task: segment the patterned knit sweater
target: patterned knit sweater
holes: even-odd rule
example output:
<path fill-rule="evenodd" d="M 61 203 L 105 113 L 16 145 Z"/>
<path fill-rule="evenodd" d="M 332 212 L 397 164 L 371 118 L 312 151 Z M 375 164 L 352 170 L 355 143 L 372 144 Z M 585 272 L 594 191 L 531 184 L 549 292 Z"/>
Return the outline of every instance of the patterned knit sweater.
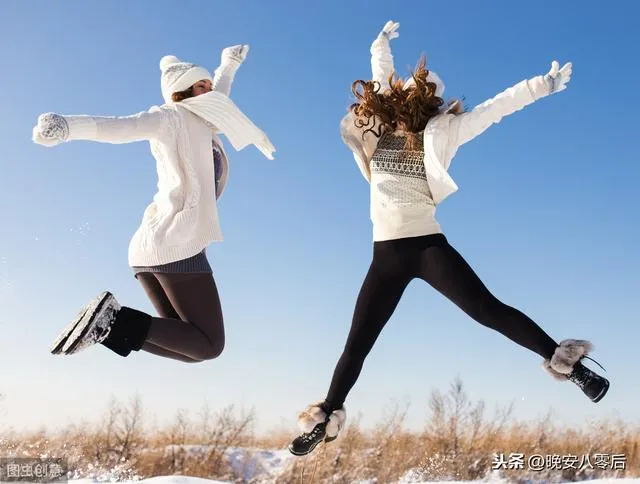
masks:
<path fill-rule="evenodd" d="M 415 148 L 408 150 L 404 148 L 406 138 L 401 134 L 384 134 L 380 140 L 370 163 L 371 177 L 371 219 L 373 223 L 374 241 L 378 241 L 426 235 L 441 232 L 441 228 L 435 218 L 436 208 L 434 204 L 425 173 L 423 144 L 423 136 L 421 132 L 416 138 Z"/>

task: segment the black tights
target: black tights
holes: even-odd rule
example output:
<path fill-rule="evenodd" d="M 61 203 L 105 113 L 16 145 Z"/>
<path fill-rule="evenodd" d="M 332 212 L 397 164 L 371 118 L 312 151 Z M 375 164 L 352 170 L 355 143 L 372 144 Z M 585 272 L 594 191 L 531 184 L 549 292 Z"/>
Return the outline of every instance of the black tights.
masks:
<path fill-rule="evenodd" d="M 215 358 L 222 353 L 225 342 L 225 335 L 222 310 L 216 285 L 212 274 L 182 274 L 140 273 L 137 277 L 159 315 L 151 319 L 149 331 L 141 349 L 157 355 L 186 362 L 198 362 Z"/>
<path fill-rule="evenodd" d="M 499 332 L 516 343 L 549 360 L 558 344 L 532 320 L 520 311 L 501 302 L 488 290 L 472 269 L 442 234 L 431 235 L 379 242 L 375 242 L 373 259 L 357 300 L 351 327 L 345 347 L 336 367 L 324 406 L 327 411 L 341 408 L 349 392 L 357 380 L 365 360 L 383 328 L 393 313 L 406 287 L 413 278 L 423 279 L 455 304 L 477 322 Z"/>

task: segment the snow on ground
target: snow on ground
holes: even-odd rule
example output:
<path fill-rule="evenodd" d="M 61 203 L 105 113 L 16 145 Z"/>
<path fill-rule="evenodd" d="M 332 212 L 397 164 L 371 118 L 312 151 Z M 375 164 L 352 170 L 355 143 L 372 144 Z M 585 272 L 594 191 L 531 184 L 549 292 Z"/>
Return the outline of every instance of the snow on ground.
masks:
<path fill-rule="evenodd" d="M 180 476 L 163 476 L 133 481 L 120 481 L 124 483 L 151 484 L 228 484 L 232 481 L 225 481 L 211 480 L 194 477 Z M 640 478 L 618 479 L 613 478 L 611 479 L 599 479 L 587 481 L 590 484 L 640 484 Z M 466 484 L 496 484 L 507 483 L 507 480 L 496 478 L 492 478 L 487 480 L 467 481 L 430 481 L 440 484 L 459 484 L 463 482 Z M 99 480 L 80 479 L 68 481 L 69 483 L 78 484 L 90 484 L 98 482 L 106 482 Z M 370 484 L 369 481 L 360 481 L 356 484 Z M 408 481 L 400 480 L 398 484 Z M 410 481 L 416 484 L 421 484 L 414 481 Z M 429 481 L 422 481 L 425 483 Z"/>
<path fill-rule="evenodd" d="M 179 475 L 169 475 L 143 479 L 132 474 L 124 468 L 114 468 L 110 470 L 87 469 L 78 475 L 90 475 L 90 478 L 71 478 L 68 482 L 74 484 L 86 484 L 115 482 L 130 483 L 167 484 L 230 484 L 234 482 L 277 483 L 280 476 L 289 471 L 292 463 L 299 458 L 294 456 L 286 449 L 266 449 L 231 447 L 226 450 L 225 455 L 235 477 L 234 481 L 213 480 Z M 451 480 L 429 481 L 421 479 L 421 472 L 417 469 L 408 471 L 394 484 L 420 484 L 436 482 L 440 484 L 452 484 L 457 483 L 474 484 L 506 484 L 511 482 L 499 476 L 498 471 L 489 472 L 484 479 L 469 481 L 455 481 Z M 591 484 L 640 484 L 640 477 L 636 478 L 615 478 L 597 479 L 582 481 Z M 179 446 L 182 451 L 194 457 L 207 454 L 211 449 L 205 445 L 185 445 Z M 551 480 L 535 480 L 531 474 L 523 474 L 520 480 L 529 484 L 540 483 L 550 484 Z M 370 480 L 364 479 L 352 482 L 354 484 L 380 484 Z M 174 446 L 168 446 L 164 452 L 176 452 Z M 553 480 L 554 484 L 562 482 Z M 309 475 L 304 479 L 310 479 Z"/>

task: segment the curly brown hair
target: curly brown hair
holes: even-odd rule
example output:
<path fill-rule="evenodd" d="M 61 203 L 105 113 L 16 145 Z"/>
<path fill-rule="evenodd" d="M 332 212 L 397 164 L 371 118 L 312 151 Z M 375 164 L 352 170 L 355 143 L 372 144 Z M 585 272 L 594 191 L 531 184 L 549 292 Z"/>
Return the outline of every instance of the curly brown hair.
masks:
<path fill-rule="evenodd" d="M 366 128 L 363 133 L 363 137 L 369 131 L 379 138 L 385 132 L 393 132 L 399 129 L 407 133 L 407 147 L 412 146 L 416 134 L 424 130 L 429 120 L 439 114 L 445 101 L 436 95 L 436 84 L 427 80 L 429 72 L 426 68 L 426 57 L 422 55 L 416 68 L 411 74 L 414 84 L 405 89 L 405 81 L 394 73 L 390 75 L 388 81 L 389 87 L 383 89 L 378 82 L 372 81 L 357 80 L 352 85 L 352 91 L 357 100 L 348 108 L 355 116 L 354 124 L 359 128 Z M 456 101 L 451 101 L 448 106 L 454 106 L 451 112 L 460 113 L 460 103 Z M 376 121 L 380 122 L 376 131 Z"/>
<path fill-rule="evenodd" d="M 193 97 L 193 86 L 192 86 L 187 89 L 182 91 L 172 93 L 172 101 L 177 103 L 185 99 Z"/>

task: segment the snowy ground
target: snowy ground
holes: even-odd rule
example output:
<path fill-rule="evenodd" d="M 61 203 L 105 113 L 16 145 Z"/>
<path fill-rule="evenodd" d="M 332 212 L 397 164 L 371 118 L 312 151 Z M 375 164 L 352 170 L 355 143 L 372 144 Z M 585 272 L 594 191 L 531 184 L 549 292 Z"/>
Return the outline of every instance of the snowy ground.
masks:
<path fill-rule="evenodd" d="M 231 481 L 225 481 L 209 480 L 200 478 L 180 476 L 163 476 L 135 481 L 121 481 L 125 482 L 150 483 L 157 484 L 227 484 Z M 640 477 L 633 479 L 600 479 L 588 481 L 589 484 L 636 484 L 640 483 Z M 478 483 L 488 484 L 492 483 L 499 484 L 509 482 L 501 479 L 487 479 L 479 481 L 463 481 L 467 484 Z M 70 483 L 79 484 L 86 484 L 100 482 L 96 480 L 91 480 L 83 479 L 69 481 Z M 453 484 L 461 481 L 437 481 L 441 484 Z M 356 484 L 369 484 L 368 481 L 360 481 Z M 398 484 L 405 482 L 401 480 Z"/>
<path fill-rule="evenodd" d="M 180 483 L 185 484 L 210 484 L 222 482 L 244 482 L 253 481 L 275 483 L 282 474 L 288 471 L 289 467 L 297 457 L 293 456 L 287 449 L 276 449 L 272 450 L 245 448 L 231 448 L 225 450 L 226 460 L 231 465 L 236 481 L 221 481 L 179 476 L 168 476 L 160 478 L 155 478 L 128 480 L 131 472 L 118 468 L 107 471 L 96 469 L 84 469 L 76 474 L 83 476 L 87 475 L 96 476 L 90 479 L 82 478 L 70 479 L 69 482 L 81 484 L 100 482 L 156 482 L 160 484 Z M 180 450 L 184 451 L 192 457 L 203 456 L 207 454 L 208 446 L 200 445 L 182 445 Z M 173 446 L 168 446 L 165 450 L 166 454 L 174 452 Z"/>
<path fill-rule="evenodd" d="M 301 459 L 290 454 L 287 449 L 275 449 L 271 450 L 244 448 L 231 448 L 226 451 L 226 457 L 231 466 L 236 479 L 232 481 L 211 480 L 194 477 L 176 475 L 155 477 L 145 479 L 137 478 L 129 473 L 117 468 L 108 471 L 95 469 L 77 474 L 84 476 L 93 476 L 89 478 L 72 478 L 67 482 L 75 484 L 106 483 L 110 482 L 168 484 L 229 484 L 233 482 L 261 482 L 273 484 L 278 482 L 280 477 L 290 469 L 290 465 L 297 459 Z M 461 483 L 507 484 L 509 481 L 500 477 L 497 471 L 491 472 L 483 479 L 474 481 L 427 481 L 420 479 L 420 473 L 416 471 L 409 471 L 394 484 L 417 484 L 429 482 L 437 482 L 441 484 Z M 619 478 L 585 480 L 590 484 L 640 484 L 640 478 L 623 479 Z M 201 445 L 188 445 L 181 446 L 181 450 L 194 457 L 206 454 L 209 447 Z M 540 483 L 549 484 L 549 480 L 541 480 L 529 479 L 529 475 L 523 474 L 521 481 L 529 484 Z M 366 480 L 358 480 L 352 484 L 381 484 Z M 171 453 L 177 450 L 169 446 L 164 450 Z M 312 477 L 307 474 L 305 481 Z M 554 480 L 554 484 L 562 482 Z"/>

